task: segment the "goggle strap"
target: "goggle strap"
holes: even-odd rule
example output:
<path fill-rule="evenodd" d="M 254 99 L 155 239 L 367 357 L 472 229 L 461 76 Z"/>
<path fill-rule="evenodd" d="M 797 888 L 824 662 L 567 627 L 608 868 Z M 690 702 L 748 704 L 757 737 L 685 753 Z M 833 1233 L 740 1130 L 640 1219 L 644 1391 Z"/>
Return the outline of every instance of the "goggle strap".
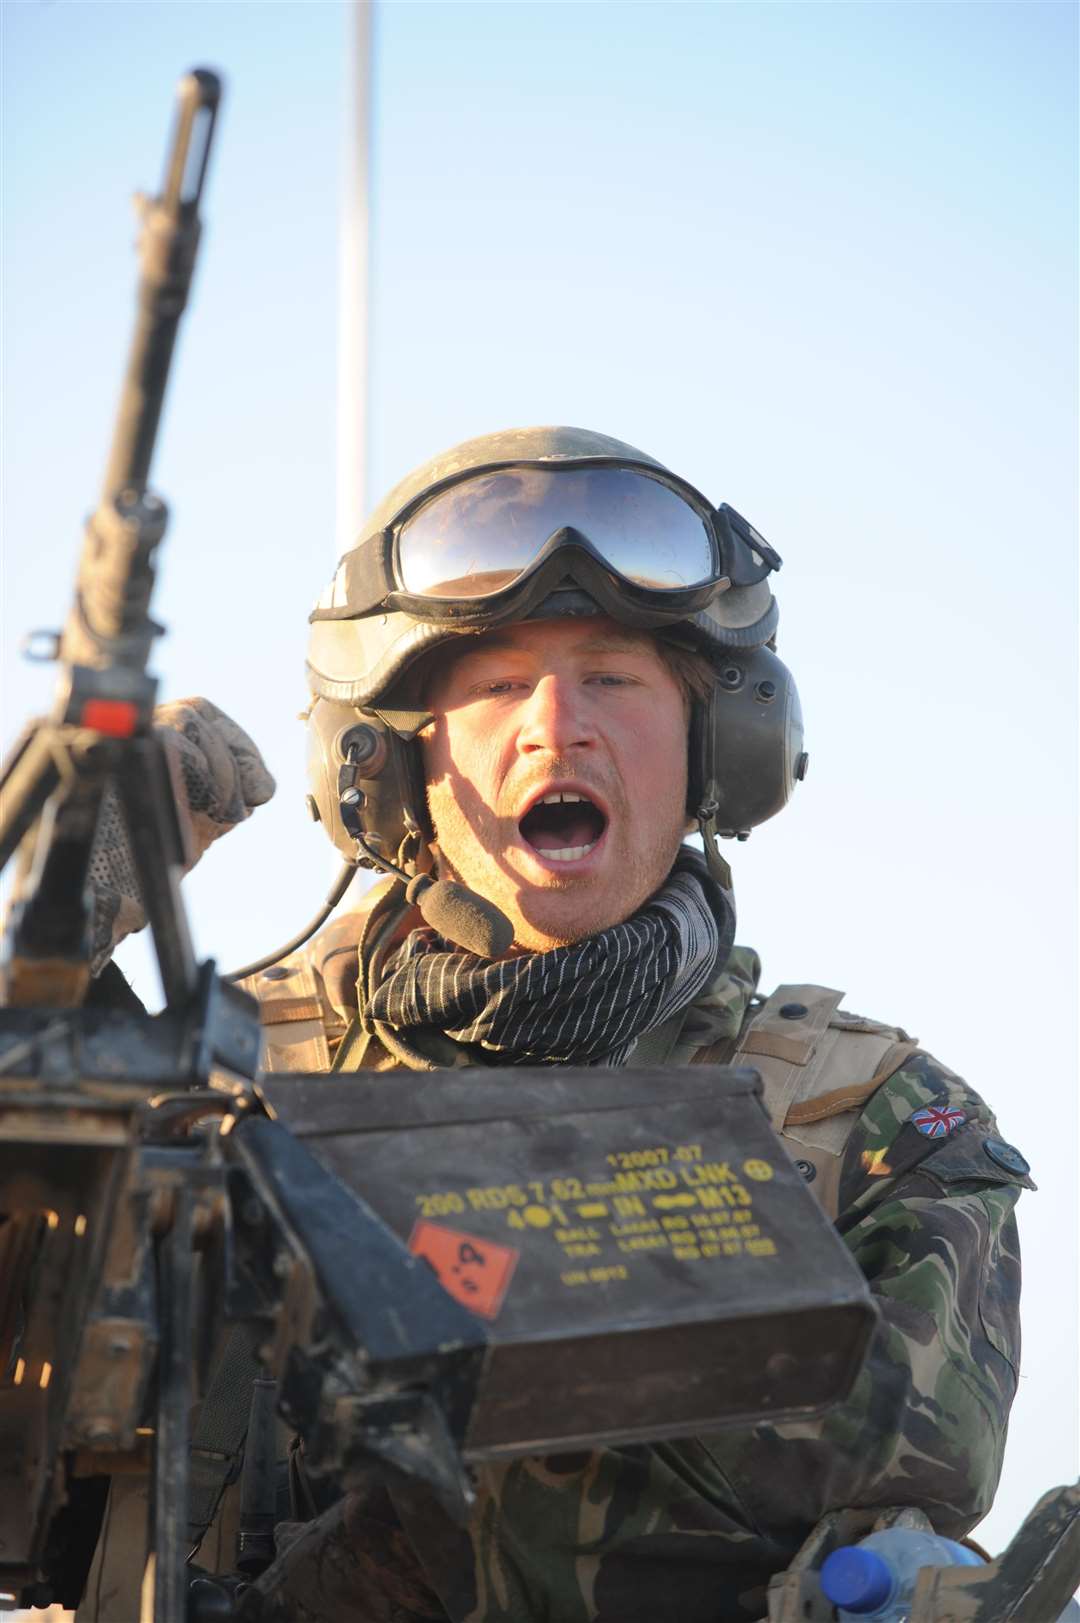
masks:
<path fill-rule="evenodd" d="M 741 587 L 756 585 L 782 566 L 782 559 L 775 550 L 746 519 L 727 503 L 722 503 L 716 511 L 716 524 L 721 537 L 727 571 L 734 586 Z"/>
<path fill-rule="evenodd" d="M 339 560 L 331 592 L 331 602 L 325 606 L 321 601 L 309 617 L 309 623 L 363 617 L 378 608 L 384 601 L 393 578 L 391 558 L 392 536 L 389 530 L 381 530 L 373 534 Z"/>
<path fill-rule="evenodd" d="M 432 713 L 426 711 L 392 707 L 370 706 L 371 711 L 399 738 L 407 742 L 412 741 L 420 731 L 434 720 Z"/>

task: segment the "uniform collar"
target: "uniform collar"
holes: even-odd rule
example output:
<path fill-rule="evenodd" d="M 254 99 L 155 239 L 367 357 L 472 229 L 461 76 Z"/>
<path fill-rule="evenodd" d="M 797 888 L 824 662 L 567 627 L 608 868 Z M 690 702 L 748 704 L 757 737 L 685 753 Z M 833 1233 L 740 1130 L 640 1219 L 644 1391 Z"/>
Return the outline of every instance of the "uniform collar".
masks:
<path fill-rule="evenodd" d="M 758 953 L 750 947 L 734 945 L 724 964 L 690 1006 L 681 1033 L 682 1040 L 702 1047 L 723 1038 L 736 1038 L 743 1026 L 752 1003 L 756 996 L 761 973 L 761 965 Z"/>

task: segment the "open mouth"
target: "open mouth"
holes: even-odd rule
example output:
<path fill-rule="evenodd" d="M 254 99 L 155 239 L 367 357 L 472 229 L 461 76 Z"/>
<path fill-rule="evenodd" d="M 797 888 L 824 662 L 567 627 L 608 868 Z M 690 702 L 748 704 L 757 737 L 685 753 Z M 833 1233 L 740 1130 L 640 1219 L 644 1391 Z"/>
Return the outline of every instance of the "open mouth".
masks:
<path fill-rule="evenodd" d="M 520 820 L 519 829 L 524 840 L 539 854 L 549 861 L 568 862 L 579 860 L 591 851 L 603 835 L 607 822 L 605 814 L 585 795 L 570 790 L 550 792 L 534 804 Z"/>

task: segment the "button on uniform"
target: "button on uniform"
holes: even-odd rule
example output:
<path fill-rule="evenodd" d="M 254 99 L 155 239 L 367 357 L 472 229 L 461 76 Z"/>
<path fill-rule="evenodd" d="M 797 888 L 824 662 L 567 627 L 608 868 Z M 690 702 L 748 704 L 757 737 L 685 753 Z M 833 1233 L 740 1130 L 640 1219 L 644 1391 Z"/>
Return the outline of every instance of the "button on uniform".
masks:
<path fill-rule="evenodd" d="M 1030 1165 L 1020 1151 L 1005 1141 L 998 1138 L 987 1138 L 984 1143 L 984 1151 L 988 1158 L 1005 1170 L 1025 1177 L 1030 1171 Z"/>

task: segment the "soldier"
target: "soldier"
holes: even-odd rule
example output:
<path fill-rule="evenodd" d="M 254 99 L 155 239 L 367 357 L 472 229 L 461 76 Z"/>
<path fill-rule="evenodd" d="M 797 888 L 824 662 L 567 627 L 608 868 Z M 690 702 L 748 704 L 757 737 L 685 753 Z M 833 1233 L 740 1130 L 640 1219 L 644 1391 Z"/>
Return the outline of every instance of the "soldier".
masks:
<path fill-rule="evenodd" d="M 991 1505 L 1017 1376 L 1019 1265 L 1013 1207 L 1029 1171 L 979 1096 L 899 1029 L 842 1011 L 840 992 L 804 984 L 761 995 L 757 955 L 735 944 L 731 878 L 716 838 L 743 834 L 782 808 L 806 766 L 793 679 L 774 652 L 778 610 L 768 582 L 780 559 L 750 525 L 627 444 L 574 429 L 533 429 L 490 435 L 455 448 L 409 476 L 379 507 L 314 612 L 308 663 L 314 809 L 345 856 L 454 878 L 469 892 L 438 935 L 391 876 L 308 946 L 249 981 L 262 1006 L 268 1070 L 426 1069 L 460 1065 L 746 1062 L 760 1070 L 772 1125 L 867 1276 L 882 1317 L 850 1399 L 815 1421 L 758 1424 L 697 1438 L 482 1465 L 469 1527 L 461 1531 L 405 1481 L 381 1475 L 335 1504 L 322 1505 L 293 1453 L 293 1517 L 281 1554 L 244 1601 L 245 1615 L 270 1620 L 491 1623 L 751 1622 L 765 1613 L 765 1587 L 829 1508 L 918 1505 L 944 1534 L 963 1536 Z M 493 961 L 474 950 L 497 909 L 512 926 L 513 946 Z M 235 820 L 189 762 L 188 793 L 219 826 Z M 683 843 L 688 829 L 702 834 L 703 853 Z"/>

